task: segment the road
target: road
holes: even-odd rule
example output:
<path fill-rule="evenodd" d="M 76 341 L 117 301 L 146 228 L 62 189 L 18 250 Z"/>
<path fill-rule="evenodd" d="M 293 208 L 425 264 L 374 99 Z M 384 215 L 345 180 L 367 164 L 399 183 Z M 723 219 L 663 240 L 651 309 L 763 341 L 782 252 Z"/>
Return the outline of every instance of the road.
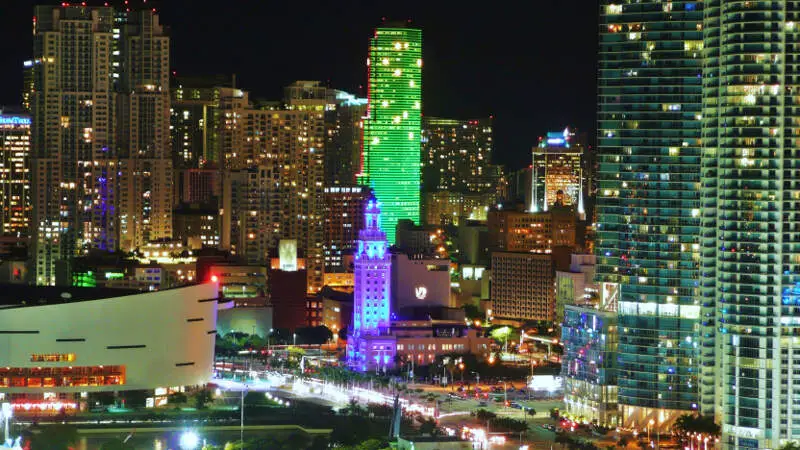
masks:
<path fill-rule="evenodd" d="M 441 425 L 459 433 L 465 426 L 471 428 L 486 428 L 471 413 L 481 409 L 486 409 L 498 415 L 526 421 L 530 424 L 529 431 L 522 442 L 533 448 L 549 448 L 554 441 L 555 434 L 542 428 L 541 424 L 552 423 L 548 412 L 553 408 L 562 408 L 561 398 L 527 400 L 527 396 L 514 392 L 507 392 L 509 400 L 536 411 L 535 416 L 525 415 L 524 410 L 505 406 L 504 402 L 494 402 L 491 398 L 478 400 L 473 397 L 465 399 L 451 397 L 451 388 L 426 385 L 411 385 L 409 391 L 402 395 L 400 401 L 403 407 L 407 411 L 429 417 L 436 417 Z M 390 391 L 383 392 L 358 387 L 337 385 L 317 379 L 292 379 L 283 376 L 262 374 L 262 378 L 255 382 L 245 384 L 235 381 L 213 382 L 226 390 L 240 392 L 245 386 L 248 390 L 265 391 L 280 391 L 283 395 L 295 397 L 328 405 L 336 409 L 346 406 L 352 398 L 363 404 L 370 403 L 393 403 L 393 395 Z M 493 444 L 485 448 L 502 450 L 518 449 L 521 443 L 516 436 L 507 436 L 507 443 L 500 445 Z M 431 395 L 435 396 L 434 401 L 428 401 Z M 524 385 L 519 381 L 515 386 Z"/>

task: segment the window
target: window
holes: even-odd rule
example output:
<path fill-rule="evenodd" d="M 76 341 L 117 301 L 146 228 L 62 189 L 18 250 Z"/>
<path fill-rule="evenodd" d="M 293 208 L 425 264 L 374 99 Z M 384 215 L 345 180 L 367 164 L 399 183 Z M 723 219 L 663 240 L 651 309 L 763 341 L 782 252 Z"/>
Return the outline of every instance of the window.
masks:
<path fill-rule="evenodd" d="M 17 387 L 46 387 L 93 386 L 125 385 L 125 366 L 87 366 L 82 367 L 32 368 L 0 368 L 0 388 Z"/>
<path fill-rule="evenodd" d="M 76 356 L 73 352 L 68 354 L 31 354 L 31 362 L 71 362 L 76 360 Z"/>

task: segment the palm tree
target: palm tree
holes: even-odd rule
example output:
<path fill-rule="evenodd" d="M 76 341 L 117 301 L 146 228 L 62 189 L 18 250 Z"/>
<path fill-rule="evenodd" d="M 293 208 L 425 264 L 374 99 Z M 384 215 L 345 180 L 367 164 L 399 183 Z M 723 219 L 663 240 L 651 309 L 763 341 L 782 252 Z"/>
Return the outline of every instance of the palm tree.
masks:
<path fill-rule="evenodd" d="M 713 440 L 719 438 L 721 430 L 720 426 L 714 422 L 713 416 L 705 416 L 686 414 L 679 417 L 672 426 L 672 434 L 678 439 L 682 446 L 686 446 L 689 440 L 699 436 Z"/>

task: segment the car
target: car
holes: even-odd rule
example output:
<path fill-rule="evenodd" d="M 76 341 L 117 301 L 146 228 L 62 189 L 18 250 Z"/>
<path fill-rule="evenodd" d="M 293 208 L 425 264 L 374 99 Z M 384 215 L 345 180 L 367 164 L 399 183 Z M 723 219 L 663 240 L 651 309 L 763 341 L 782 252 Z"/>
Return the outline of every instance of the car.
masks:
<path fill-rule="evenodd" d="M 483 401 L 480 401 L 478 405 L 478 406 L 482 407 L 486 407 L 488 406 L 487 402 Z"/>
<path fill-rule="evenodd" d="M 519 403 L 515 402 L 510 402 L 509 406 L 515 409 L 523 409 L 523 408 Z"/>

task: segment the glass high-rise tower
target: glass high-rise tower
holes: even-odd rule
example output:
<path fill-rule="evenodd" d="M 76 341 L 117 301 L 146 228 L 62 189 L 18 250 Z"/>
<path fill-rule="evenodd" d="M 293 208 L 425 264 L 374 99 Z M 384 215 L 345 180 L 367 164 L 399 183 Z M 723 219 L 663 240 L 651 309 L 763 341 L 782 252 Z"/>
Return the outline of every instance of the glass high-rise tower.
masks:
<path fill-rule="evenodd" d="M 599 161 L 598 224 L 598 273 L 604 304 L 617 304 L 619 333 L 618 378 L 622 426 L 667 430 L 678 415 L 699 410 L 698 375 L 701 354 L 700 235 L 701 224 L 700 193 L 703 8 L 703 2 L 642 0 L 635 3 L 600 0 L 599 108 L 598 127 Z"/>
<path fill-rule="evenodd" d="M 723 429 L 722 446 L 726 449 L 777 449 L 787 442 L 800 440 L 800 257 L 800 96 L 797 88 L 800 81 L 800 8 L 795 1 L 757 1 L 743 2 L 712 0 L 706 2 L 705 40 L 706 64 L 703 108 L 703 186 L 709 191 L 704 197 L 703 217 L 714 217 L 703 224 L 703 283 L 715 286 L 716 338 L 715 364 L 716 416 Z"/>
<path fill-rule="evenodd" d="M 421 30 L 407 27 L 405 23 L 395 24 L 391 23 L 377 28 L 370 42 L 368 64 L 369 69 L 368 84 L 369 106 L 364 128 L 363 158 L 361 172 L 358 177 L 360 183 L 372 187 L 374 194 L 383 206 L 382 227 L 391 245 L 395 240 L 395 226 L 400 219 L 410 219 L 419 224 L 420 214 L 420 150 L 421 106 L 422 36 Z"/>

